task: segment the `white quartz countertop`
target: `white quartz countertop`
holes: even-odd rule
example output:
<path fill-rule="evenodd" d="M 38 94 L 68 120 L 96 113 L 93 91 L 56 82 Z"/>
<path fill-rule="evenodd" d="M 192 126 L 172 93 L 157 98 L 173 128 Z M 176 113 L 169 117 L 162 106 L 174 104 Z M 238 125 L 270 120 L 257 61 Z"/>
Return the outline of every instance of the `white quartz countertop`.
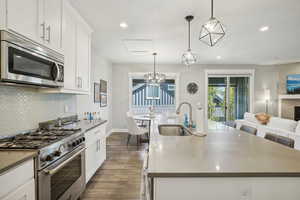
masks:
<path fill-rule="evenodd" d="M 179 122 L 175 119 L 163 119 L 157 116 L 152 122 L 149 151 L 148 170 L 149 177 L 265 177 L 300 176 L 300 151 L 288 148 L 282 145 L 240 131 L 229 127 L 224 127 L 223 129 L 209 130 L 205 131 L 207 137 L 187 136 L 163 136 L 158 134 L 158 124 L 173 124 Z"/>

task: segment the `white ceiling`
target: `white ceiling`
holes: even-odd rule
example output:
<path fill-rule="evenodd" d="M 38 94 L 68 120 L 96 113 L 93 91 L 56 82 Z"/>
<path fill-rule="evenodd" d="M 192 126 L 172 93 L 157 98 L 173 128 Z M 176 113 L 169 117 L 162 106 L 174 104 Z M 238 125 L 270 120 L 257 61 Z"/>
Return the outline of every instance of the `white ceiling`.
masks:
<path fill-rule="evenodd" d="M 104 57 L 115 63 L 151 63 L 153 59 L 151 55 L 135 55 L 129 52 L 125 46 L 123 40 L 126 39 L 149 39 L 153 40 L 154 50 L 158 52 L 157 59 L 159 63 L 181 63 L 181 55 L 187 48 L 187 25 L 184 19 L 185 16 L 191 14 L 195 16 L 191 26 L 192 40 L 192 50 L 198 54 L 198 62 L 204 64 L 220 63 L 225 64 L 260 64 L 264 65 L 269 64 L 295 62 L 300 61 L 300 0 L 215 0 L 215 17 L 222 21 L 226 28 L 226 36 L 217 46 L 210 48 L 198 40 L 200 28 L 203 23 L 207 21 L 210 15 L 210 0 L 71 0 L 72 3 L 81 14 L 94 29 L 92 44 L 94 48 L 98 49 Z M 266 25 L 270 27 L 269 31 L 260 33 L 259 28 Z M 121 29 L 119 25 L 121 22 L 125 22 L 129 25 L 127 29 Z M 223 57 L 219 60 L 215 59 L 218 55 Z"/>

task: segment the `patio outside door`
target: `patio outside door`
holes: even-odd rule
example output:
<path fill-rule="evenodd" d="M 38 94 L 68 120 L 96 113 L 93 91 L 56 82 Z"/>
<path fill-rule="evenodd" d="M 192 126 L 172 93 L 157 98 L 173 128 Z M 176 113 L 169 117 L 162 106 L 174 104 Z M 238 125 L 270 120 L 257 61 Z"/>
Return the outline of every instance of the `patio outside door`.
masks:
<path fill-rule="evenodd" d="M 242 119 L 245 112 L 249 112 L 250 106 L 250 76 L 230 75 L 223 76 L 221 75 L 212 75 L 208 77 L 208 94 L 207 98 L 208 106 L 208 120 L 214 121 L 218 122 L 229 123 L 237 119 Z"/>

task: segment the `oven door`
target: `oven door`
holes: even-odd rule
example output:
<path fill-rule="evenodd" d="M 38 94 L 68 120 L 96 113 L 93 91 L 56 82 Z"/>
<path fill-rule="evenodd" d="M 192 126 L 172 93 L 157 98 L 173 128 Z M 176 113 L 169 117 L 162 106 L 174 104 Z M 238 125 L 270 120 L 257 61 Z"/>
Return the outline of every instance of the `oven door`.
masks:
<path fill-rule="evenodd" d="M 20 83 L 53 87 L 58 87 L 63 86 L 64 76 L 64 72 L 63 64 L 53 60 L 43 55 L 37 53 L 33 51 L 27 49 L 5 41 L 1 41 L 1 58 L 3 59 L 1 65 L 1 77 L 2 81 Z"/>
<path fill-rule="evenodd" d="M 77 200 L 85 189 L 85 148 L 80 148 L 64 157 L 67 157 L 59 161 L 55 162 L 54 164 L 46 168 L 38 173 L 38 186 L 39 184 L 38 192 L 39 200 Z"/>

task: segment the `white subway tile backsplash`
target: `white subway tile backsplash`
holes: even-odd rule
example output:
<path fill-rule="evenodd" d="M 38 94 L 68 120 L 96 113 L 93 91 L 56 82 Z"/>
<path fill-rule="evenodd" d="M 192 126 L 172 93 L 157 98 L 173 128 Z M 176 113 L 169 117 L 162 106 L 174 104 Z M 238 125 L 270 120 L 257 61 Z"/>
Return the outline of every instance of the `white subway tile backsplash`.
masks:
<path fill-rule="evenodd" d="M 76 113 L 76 96 L 67 94 L 46 94 L 38 92 L 37 90 L 32 88 L 4 86 L 0 86 L 0 136 L 12 135 L 17 133 L 21 131 L 37 128 L 38 122 L 50 120 L 59 117 L 71 115 Z M 69 106 L 68 113 L 64 109 L 65 105 Z"/>

